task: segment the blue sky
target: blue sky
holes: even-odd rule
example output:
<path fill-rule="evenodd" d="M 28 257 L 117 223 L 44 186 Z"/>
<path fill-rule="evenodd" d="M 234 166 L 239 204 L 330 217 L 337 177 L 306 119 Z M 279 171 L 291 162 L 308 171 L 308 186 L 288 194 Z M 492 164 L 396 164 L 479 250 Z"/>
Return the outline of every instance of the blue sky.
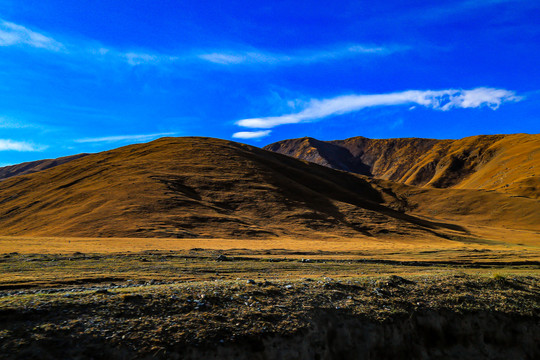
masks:
<path fill-rule="evenodd" d="M 375 138 L 407 137 L 458 138 L 479 134 L 540 133 L 540 4 L 537 0 L 397 1 L 224 1 L 120 0 L 110 1 L 38 0 L 0 0 L 0 166 L 84 152 L 95 152 L 166 136 L 209 136 L 244 142 L 259 146 L 282 139 L 310 136 L 322 139 L 341 139 L 358 135 Z"/>

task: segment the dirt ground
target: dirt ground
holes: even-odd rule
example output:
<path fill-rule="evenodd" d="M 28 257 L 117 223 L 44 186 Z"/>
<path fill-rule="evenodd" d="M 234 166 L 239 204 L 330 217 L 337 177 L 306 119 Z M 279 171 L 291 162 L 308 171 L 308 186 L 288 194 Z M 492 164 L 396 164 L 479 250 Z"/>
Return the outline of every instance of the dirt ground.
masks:
<path fill-rule="evenodd" d="M 540 355 L 537 339 L 540 335 L 540 265 L 534 247 L 452 243 L 445 244 L 394 243 L 394 247 L 372 244 L 362 247 L 352 242 L 338 241 L 323 248 L 312 241 L 285 241 L 274 248 L 264 241 L 241 242 L 218 240 L 201 241 L 141 239 L 55 239 L 46 243 L 41 239 L 3 239 L 0 246 L 0 358 L 11 359 L 132 359 L 137 358 L 182 359 L 209 358 L 260 359 L 459 358 L 500 358 L 533 359 Z"/>

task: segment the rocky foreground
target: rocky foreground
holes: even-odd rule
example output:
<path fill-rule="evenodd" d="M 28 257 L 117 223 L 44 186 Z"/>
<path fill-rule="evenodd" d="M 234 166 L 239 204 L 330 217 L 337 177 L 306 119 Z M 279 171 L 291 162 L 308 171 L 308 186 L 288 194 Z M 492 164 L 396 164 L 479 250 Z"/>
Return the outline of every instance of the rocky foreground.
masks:
<path fill-rule="evenodd" d="M 0 359 L 299 359 L 536 359 L 540 357 L 540 278 L 533 276 L 475 276 L 457 273 L 443 276 L 379 277 L 338 279 L 324 278 L 268 281 L 247 279 L 194 282 L 140 284 L 126 283 L 49 289 L 3 290 L 0 294 Z"/>

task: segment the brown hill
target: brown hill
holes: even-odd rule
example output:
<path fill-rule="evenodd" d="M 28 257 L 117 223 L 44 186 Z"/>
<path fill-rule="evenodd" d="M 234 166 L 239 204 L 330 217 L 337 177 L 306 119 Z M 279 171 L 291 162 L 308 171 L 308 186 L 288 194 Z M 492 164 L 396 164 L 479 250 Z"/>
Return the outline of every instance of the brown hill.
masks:
<path fill-rule="evenodd" d="M 241 238 L 282 237 L 319 239 L 338 238 L 396 238 L 419 239 L 471 237 L 468 225 L 485 225 L 535 231 L 540 231 L 540 201 L 488 191 L 444 189 L 424 189 L 328 168 L 250 146 L 218 139 L 188 137 L 184 138 L 164 138 L 145 144 L 132 145 L 105 152 L 89 155 L 43 171 L 7 179 L 0 182 L 0 235 L 12 236 L 167 237 Z"/>
<path fill-rule="evenodd" d="M 186 138 L 164 138 L 145 144 L 132 145 L 105 152 L 89 155 L 49 169 L 32 174 L 14 177 L 0 182 L 0 235 L 126 237 L 236 237 L 281 236 L 290 235 L 308 237 L 370 236 L 385 233 L 424 237 L 433 236 L 457 227 L 423 220 L 393 209 L 403 207 L 403 201 L 389 191 L 375 187 L 362 176 L 334 170 L 242 144 L 216 139 L 190 137 Z"/>
<path fill-rule="evenodd" d="M 493 135 L 475 136 L 457 140 L 442 140 L 411 138 L 391 139 L 371 139 L 360 137 L 331 141 L 321 141 L 311 138 L 306 138 L 286 140 L 267 145 L 264 149 L 284 154 L 333 168 L 416 186 L 444 188 L 493 190 L 536 199 L 540 198 L 540 134 L 531 135 L 525 134 Z"/>
<path fill-rule="evenodd" d="M 40 171 L 63 164 L 76 159 L 83 157 L 87 155 L 83 153 L 54 159 L 49 159 L 27 162 L 15 165 L 0 167 L 0 180 L 6 179 L 13 176 L 30 174 L 36 172 Z"/>

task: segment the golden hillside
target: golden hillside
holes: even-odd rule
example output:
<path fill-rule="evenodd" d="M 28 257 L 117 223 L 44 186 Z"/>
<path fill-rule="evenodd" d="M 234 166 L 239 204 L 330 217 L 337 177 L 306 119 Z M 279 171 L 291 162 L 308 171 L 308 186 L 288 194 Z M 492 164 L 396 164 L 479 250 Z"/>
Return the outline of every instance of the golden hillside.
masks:
<path fill-rule="evenodd" d="M 401 207 L 402 201 L 374 188 L 366 179 L 354 174 L 337 171 L 246 145 L 217 139 L 189 137 L 185 138 L 165 138 L 145 144 L 137 144 L 83 157 L 59 166 L 29 175 L 13 177 L 0 182 L 0 235 L 127 237 L 238 237 L 247 238 L 291 235 L 308 237 L 373 236 L 381 233 L 435 236 L 438 229 L 445 230 L 445 224 L 436 225 L 392 209 Z"/>
<path fill-rule="evenodd" d="M 215 238 L 269 239 L 273 238 L 338 239 L 399 239 L 445 239 L 473 235 L 468 227 L 477 225 L 535 231 L 540 231 L 540 204 L 537 200 L 489 191 L 420 188 L 333 169 L 243 144 L 211 138 L 187 137 L 183 138 L 164 138 L 145 144 L 137 144 L 83 157 L 37 173 L 12 177 L 0 182 L 0 236 L 128 237 Z"/>
<path fill-rule="evenodd" d="M 485 135 L 469 137 L 458 140 L 442 140 L 411 138 L 389 139 L 370 139 L 362 137 L 356 137 L 344 140 L 324 141 L 308 138 L 286 140 L 265 146 L 266 149 L 334 168 L 407 184 L 426 187 L 466 189 L 485 189 L 538 199 L 540 195 L 540 134 L 515 134 L 511 135 Z"/>

